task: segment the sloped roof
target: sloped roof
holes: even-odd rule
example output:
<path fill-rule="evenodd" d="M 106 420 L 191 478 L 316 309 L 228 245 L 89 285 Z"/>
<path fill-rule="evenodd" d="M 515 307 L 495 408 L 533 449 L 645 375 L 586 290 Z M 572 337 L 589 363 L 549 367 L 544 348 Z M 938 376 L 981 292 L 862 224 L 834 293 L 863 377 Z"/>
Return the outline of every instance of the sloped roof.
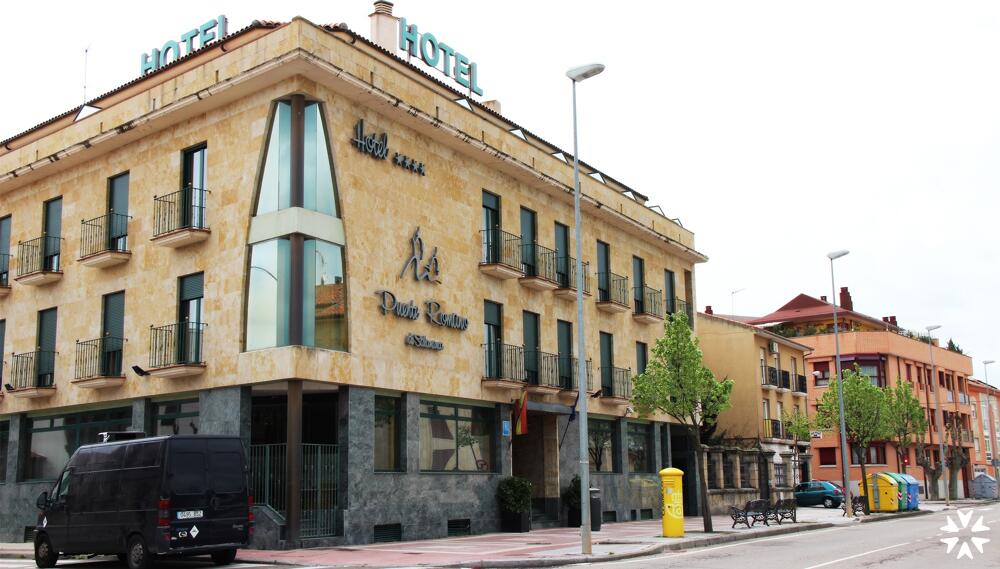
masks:
<path fill-rule="evenodd" d="M 800 322 L 832 317 L 833 311 L 833 304 L 802 293 L 801 293 L 776 311 L 748 322 L 749 324 L 756 325 L 774 324 L 786 322 Z M 880 319 L 851 310 L 838 307 L 837 314 L 843 318 L 865 321 L 881 327 L 892 327 Z"/>
<path fill-rule="evenodd" d="M 698 312 L 697 315 L 699 317 L 721 321 L 734 326 L 746 329 L 757 335 L 804 352 L 809 352 L 814 351 L 812 347 L 801 344 L 791 339 L 769 331 L 763 328 L 744 322 L 730 319 L 723 315 L 711 314 L 707 314 L 703 312 Z"/>

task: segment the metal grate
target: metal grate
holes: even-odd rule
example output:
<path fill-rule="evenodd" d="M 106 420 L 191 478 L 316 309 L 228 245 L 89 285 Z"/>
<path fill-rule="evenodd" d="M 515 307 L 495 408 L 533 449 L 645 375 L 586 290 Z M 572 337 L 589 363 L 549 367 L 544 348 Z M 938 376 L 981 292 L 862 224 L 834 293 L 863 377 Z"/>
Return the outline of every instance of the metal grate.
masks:
<path fill-rule="evenodd" d="M 375 525 L 373 532 L 373 542 L 378 543 L 398 542 L 402 541 L 402 528 L 401 524 L 398 523 L 394 524 L 389 524 Z"/>
<path fill-rule="evenodd" d="M 617 522 L 617 511 L 613 510 L 602 511 L 602 522 Z"/>
<path fill-rule="evenodd" d="M 448 537 L 453 537 L 468 536 L 472 534 L 471 529 L 471 519 L 449 519 L 447 523 L 447 533 Z"/>
<path fill-rule="evenodd" d="M 35 526 L 25 526 L 24 531 L 23 543 L 34 543 Z"/>
<path fill-rule="evenodd" d="M 650 507 L 645 509 L 641 509 L 639 513 L 640 520 L 649 520 L 653 519 L 653 511 Z"/>

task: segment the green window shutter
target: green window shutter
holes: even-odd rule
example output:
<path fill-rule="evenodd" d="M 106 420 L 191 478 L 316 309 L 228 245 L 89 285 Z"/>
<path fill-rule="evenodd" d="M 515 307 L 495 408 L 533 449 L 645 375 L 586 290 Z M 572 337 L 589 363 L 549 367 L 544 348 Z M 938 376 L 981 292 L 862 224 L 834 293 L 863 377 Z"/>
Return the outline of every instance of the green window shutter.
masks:
<path fill-rule="evenodd" d="M 7 215 L 7 217 L 0 219 L 0 254 L 9 254 L 10 252 L 11 217 Z"/>
<path fill-rule="evenodd" d="M 179 288 L 180 300 L 182 302 L 203 298 L 203 273 L 198 273 L 180 278 L 180 284 Z"/>
<path fill-rule="evenodd" d="M 38 345 L 42 351 L 55 351 L 56 341 L 57 308 L 52 308 L 38 312 Z"/>
<path fill-rule="evenodd" d="M 57 237 L 61 236 L 62 198 L 57 198 L 45 203 L 44 224 L 44 231 L 47 236 L 53 237 Z"/>
<path fill-rule="evenodd" d="M 125 292 L 119 292 L 105 295 L 104 299 L 103 314 L 103 335 L 118 338 L 124 338 L 124 324 Z"/>

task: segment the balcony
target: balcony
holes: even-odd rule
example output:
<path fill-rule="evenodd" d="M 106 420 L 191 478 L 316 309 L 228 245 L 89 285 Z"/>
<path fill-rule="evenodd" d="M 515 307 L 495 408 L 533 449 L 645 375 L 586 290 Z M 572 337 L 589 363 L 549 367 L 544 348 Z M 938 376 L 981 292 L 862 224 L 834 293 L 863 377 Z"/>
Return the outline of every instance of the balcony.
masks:
<path fill-rule="evenodd" d="M 630 403 L 631 397 L 631 370 L 614 367 L 601 367 L 601 388 L 600 395 L 602 399 L 610 403 L 618 405 L 626 405 Z"/>
<path fill-rule="evenodd" d="M 576 258 L 567 256 L 556 257 L 556 279 L 558 287 L 554 292 L 555 296 L 569 300 L 575 300 L 577 283 L 576 274 Z M 589 263 L 583 261 L 582 265 L 583 285 L 583 294 L 589 297 L 591 293 L 589 277 Z"/>
<path fill-rule="evenodd" d="M 156 245 L 172 248 L 179 248 L 203 241 L 208 238 L 210 232 L 206 218 L 206 203 L 208 191 L 203 189 L 187 188 L 162 196 L 154 196 L 154 230 L 151 242 Z"/>
<path fill-rule="evenodd" d="M 684 313 L 687 315 L 689 326 L 693 328 L 694 320 L 693 308 L 691 304 L 680 298 L 668 298 L 667 301 L 666 313 L 668 317 L 678 313 Z"/>
<path fill-rule="evenodd" d="M 781 421 L 777 419 L 764 419 L 762 427 L 762 438 L 766 439 L 787 440 L 789 435 L 785 432 L 784 427 Z"/>
<path fill-rule="evenodd" d="M 523 269 L 521 240 L 519 236 L 504 231 L 500 229 L 481 230 L 482 242 L 482 255 L 478 270 L 485 274 L 501 280 L 525 277 Z"/>
<path fill-rule="evenodd" d="M 633 319 L 638 322 L 648 324 L 653 324 L 662 322 L 664 313 L 662 303 L 662 295 L 661 291 L 644 286 L 636 286 L 634 289 L 634 304 Z"/>
<path fill-rule="evenodd" d="M 15 281 L 28 286 L 43 286 L 60 280 L 63 274 L 61 270 L 61 251 L 62 239 L 58 237 L 43 236 L 26 242 L 20 242 L 18 246 L 18 269 Z"/>
<path fill-rule="evenodd" d="M 9 267 L 10 255 L 6 253 L 0 253 L 0 298 L 6 297 L 10 294 L 9 273 Z"/>
<path fill-rule="evenodd" d="M 972 432 L 964 428 L 961 432 L 961 441 L 966 444 L 973 444 L 973 439 Z"/>
<path fill-rule="evenodd" d="M 12 371 L 10 377 L 12 391 L 8 386 L 8 390 L 13 397 L 24 398 L 42 398 L 52 396 L 55 392 L 54 376 L 56 352 L 40 350 L 38 351 L 12 355 Z"/>
<path fill-rule="evenodd" d="M 577 397 L 577 390 L 579 386 L 578 375 L 579 358 L 564 356 L 560 356 L 558 362 L 558 367 L 559 383 L 562 389 L 560 393 L 560 398 L 568 402 L 575 402 Z M 591 359 L 585 362 L 585 371 L 587 378 L 587 384 L 586 393 L 592 393 L 595 391 L 592 365 Z"/>
<path fill-rule="evenodd" d="M 129 216 L 112 212 L 102 216 L 81 222 L 80 255 L 78 262 L 86 266 L 97 268 L 106 268 L 127 262 L 131 255 L 128 246 L 128 226 Z"/>
<path fill-rule="evenodd" d="M 780 373 L 780 381 L 777 389 L 781 392 L 786 392 L 790 391 L 791 387 L 791 377 L 789 371 L 782 370 Z"/>
<path fill-rule="evenodd" d="M 529 391 L 534 393 L 553 394 L 558 393 L 562 388 L 559 375 L 559 355 L 539 351 L 527 350 L 524 352 L 525 376 Z"/>
<path fill-rule="evenodd" d="M 626 312 L 630 309 L 629 300 L 630 292 L 628 278 L 623 276 L 608 272 L 598 273 L 598 291 L 597 308 L 608 313 L 617 313 Z"/>
<path fill-rule="evenodd" d="M 82 342 L 78 341 L 76 345 L 75 376 L 73 384 L 83 388 L 97 389 L 121 386 L 125 380 L 123 369 L 123 353 L 125 338 L 106 336 L 101 338 Z"/>
<path fill-rule="evenodd" d="M 765 368 L 763 366 L 761 370 L 764 375 L 762 379 L 762 387 L 766 389 L 770 389 L 774 390 L 778 388 L 779 384 L 777 369 L 769 366 Z"/>
<path fill-rule="evenodd" d="M 168 379 L 196 376 L 204 372 L 206 365 L 203 359 L 203 337 L 207 324 L 196 322 L 183 322 L 157 327 L 150 326 L 149 374 L 153 376 Z"/>
<path fill-rule="evenodd" d="M 488 343 L 482 345 L 484 356 L 483 386 L 518 391 L 524 387 L 526 383 L 525 354 L 523 347 L 496 343 Z"/>
<path fill-rule="evenodd" d="M 807 381 L 806 376 L 802 375 L 796 375 L 796 384 L 792 394 L 799 396 L 805 396 L 807 393 Z"/>
<path fill-rule="evenodd" d="M 522 268 L 525 276 L 519 278 L 519 282 L 524 286 L 533 290 L 546 291 L 554 290 L 558 287 L 556 265 L 556 252 L 536 243 L 522 244 Z"/>

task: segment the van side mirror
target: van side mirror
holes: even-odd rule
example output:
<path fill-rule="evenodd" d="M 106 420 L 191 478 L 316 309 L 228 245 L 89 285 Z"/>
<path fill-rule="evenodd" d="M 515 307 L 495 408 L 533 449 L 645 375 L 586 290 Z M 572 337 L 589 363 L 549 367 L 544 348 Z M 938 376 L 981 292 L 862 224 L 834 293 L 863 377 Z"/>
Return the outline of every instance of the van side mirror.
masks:
<path fill-rule="evenodd" d="M 48 499 L 48 491 L 43 491 L 38 497 L 36 501 L 36 507 L 41 510 L 44 510 L 48 505 L 49 500 Z"/>

